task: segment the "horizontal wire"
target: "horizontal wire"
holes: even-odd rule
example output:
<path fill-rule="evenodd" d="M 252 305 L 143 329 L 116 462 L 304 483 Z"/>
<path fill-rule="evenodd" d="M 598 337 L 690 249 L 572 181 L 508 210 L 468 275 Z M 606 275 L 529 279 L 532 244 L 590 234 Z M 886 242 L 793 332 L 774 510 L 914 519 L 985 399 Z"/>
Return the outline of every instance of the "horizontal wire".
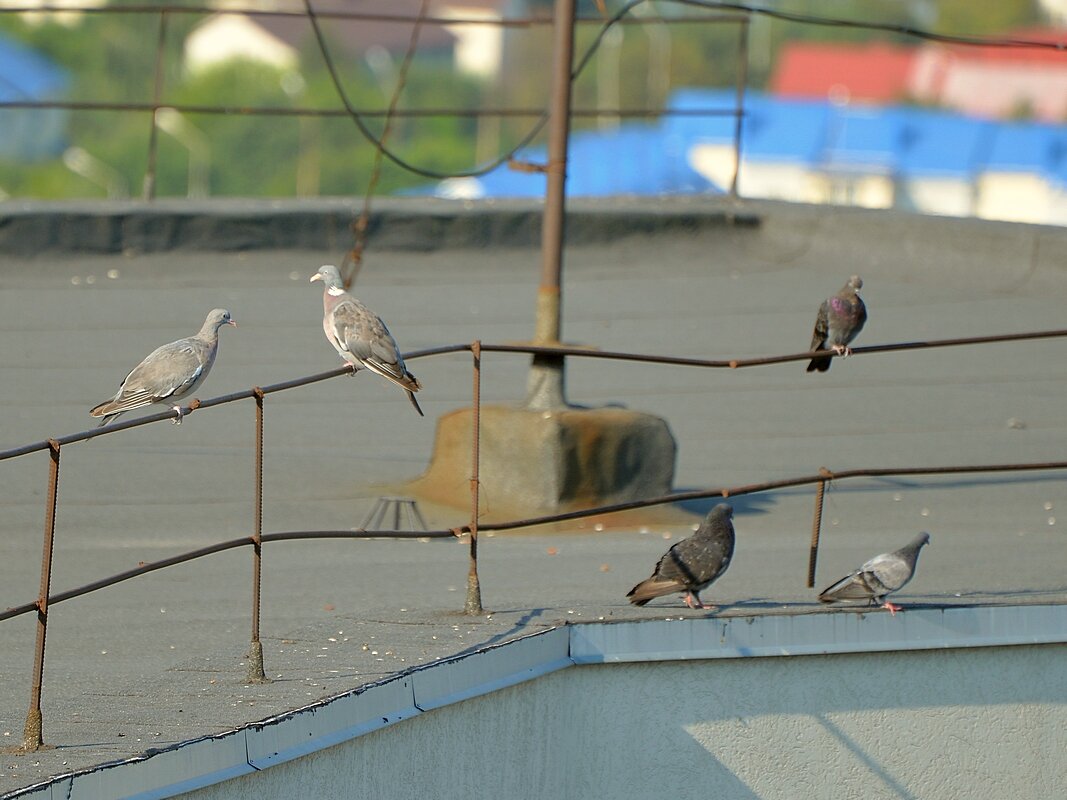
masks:
<path fill-rule="evenodd" d="M 661 15 L 620 19 L 612 23 L 628 25 L 709 23 L 740 23 L 754 14 L 785 22 L 876 31 L 943 43 L 976 46 L 1051 49 L 1067 52 L 1067 43 L 1012 37 L 988 37 L 938 33 L 910 25 L 839 18 L 785 11 L 761 5 L 713 0 L 659 0 L 665 2 L 716 13 L 712 15 Z M 65 5 L 0 6 L 0 14 L 44 13 L 102 15 L 141 15 L 178 14 L 210 16 L 219 15 L 306 18 L 306 11 L 294 9 L 274 9 L 162 4 L 158 5 L 136 4 L 77 8 Z M 491 27 L 524 27 L 553 25 L 553 18 L 548 15 L 505 18 L 426 16 L 424 23 L 441 26 L 472 25 Z M 409 14 L 391 14 L 354 11 L 315 9 L 315 15 L 322 19 L 347 20 L 396 24 L 412 24 L 419 18 Z M 575 22 L 582 25 L 603 25 L 604 18 L 577 16 Z M 648 0 L 636 0 L 630 7 L 644 4 Z M 730 15 L 722 15 L 723 11 L 736 12 Z"/>
<path fill-rule="evenodd" d="M 307 18 L 311 25 L 322 58 L 347 115 L 354 123 L 362 136 L 398 167 L 412 174 L 435 180 L 485 175 L 511 160 L 517 152 L 531 143 L 547 123 L 547 112 L 540 112 L 540 118 L 514 147 L 479 166 L 462 171 L 445 172 L 418 166 L 402 158 L 369 129 L 363 119 L 373 114 L 356 109 L 348 99 L 319 24 L 319 19 L 352 19 L 418 23 L 419 17 L 412 16 L 317 10 L 306 0 L 304 11 L 293 10 L 260 12 L 226 9 L 225 13 L 242 13 Z M 1052 49 L 1066 51 L 1067 44 L 1009 37 L 999 39 L 936 33 L 906 25 L 850 20 L 787 12 L 761 6 L 712 0 L 661 0 L 667 2 L 718 13 L 689 20 L 693 22 L 734 23 L 745 24 L 753 14 L 796 23 L 887 32 L 936 42 L 974 46 Z M 597 50 L 609 29 L 618 24 L 646 24 L 672 21 L 672 17 L 630 19 L 629 13 L 649 0 L 632 0 L 606 21 L 593 18 L 580 18 L 579 22 L 600 24 L 601 28 L 572 72 L 572 81 L 576 80 Z M 80 10 L 92 13 L 218 13 L 209 7 L 157 6 L 107 6 Z M 501 26 L 552 23 L 551 17 L 511 20 L 466 20 L 462 22 Z M 1 8 L 0 13 L 10 13 L 73 10 L 56 6 L 27 7 Z M 433 24 L 460 24 L 457 19 L 437 18 L 422 18 Z M 0 107 L 29 108 L 37 106 L 0 103 Z M 307 116 L 332 116 L 333 112 L 313 111 Z M 210 111 L 202 109 L 199 113 L 235 113 L 226 110 Z M 616 116 L 647 116 L 643 113 L 625 115 L 615 112 Z M 739 12 L 734 16 L 722 16 L 723 11 Z M 274 110 L 270 114 L 293 113 Z M 604 110 L 593 115 L 614 113 Z M 254 113 L 250 109 L 236 113 Z M 155 106 L 149 106 L 144 110 L 154 110 Z M 463 116 L 478 116 L 472 112 Z"/>
<path fill-rule="evenodd" d="M 681 366 L 737 369 L 807 360 L 822 356 L 839 356 L 835 350 L 820 350 L 762 357 L 725 359 L 706 359 L 600 350 L 593 348 L 527 344 L 500 344 L 482 343 L 479 348 L 484 352 L 492 352 L 579 357 Z M 970 345 L 989 344 L 1067 337 L 1067 329 L 1050 330 L 874 345 L 853 348 L 852 355 L 861 355 Z M 92 429 L 0 451 L 0 461 L 50 449 L 53 442 L 61 446 L 166 420 L 175 420 L 179 413 L 171 409 L 131 420 L 114 422 Z M 354 372 L 350 365 L 261 387 L 256 387 L 204 400 L 195 399 L 187 406 L 180 407 L 182 417 L 197 410 L 254 398 L 258 391 L 267 395 L 331 379 Z M 405 361 L 458 352 L 470 352 L 472 344 L 452 344 L 403 353 Z"/>
<path fill-rule="evenodd" d="M 739 486 L 687 491 L 633 501 L 497 523 L 478 522 L 479 532 L 513 530 L 674 503 L 716 497 L 726 498 L 829 481 L 868 477 L 895 477 L 913 475 L 938 475 L 1033 471 L 1051 471 L 1067 469 L 1067 461 L 889 468 L 859 468 L 833 472 L 823 467 L 815 474 Z M 248 536 L 221 542 L 153 562 L 141 563 L 138 567 L 50 596 L 48 606 L 102 589 L 151 572 L 243 546 L 255 545 L 255 538 Z M 278 532 L 261 535 L 261 542 L 341 539 L 435 539 L 454 538 L 457 534 L 469 532 L 471 527 L 467 524 L 452 530 L 412 531 L 327 530 Z M 38 600 L 0 611 L 0 621 L 36 611 Z"/>
<path fill-rule="evenodd" d="M 221 106 L 158 102 L 79 101 L 43 100 L 0 100 L 0 108 L 23 109 L 52 109 L 78 111 L 154 112 L 160 109 L 172 109 L 184 114 L 285 116 L 339 118 L 348 116 L 351 112 L 344 108 L 281 107 L 265 106 Z M 571 111 L 572 116 L 586 118 L 613 116 L 630 118 L 669 117 L 733 117 L 745 114 L 735 108 L 578 108 Z M 400 118 L 430 118 L 445 117 L 468 118 L 512 118 L 537 117 L 545 113 L 541 108 L 423 108 L 419 109 L 396 109 L 391 115 Z M 383 118 L 391 113 L 386 109 L 355 109 L 362 117 Z"/>
<path fill-rule="evenodd" d="M 135 15 L 179 14 L 211 16 L 220 15 L 237 15 L 258 17 L 307 18 L 304 10 L 252 8 L 168 5 L 112 5 L 82 8 L 53 5 L 0 7 L 0 14 L 84 13 L 91 15 Z M 522 17 L 508 17 L 496 19 L 481 17 L 446 17 L 428 16 L 423 18 L 425 23 L 440 26 L 474 25 L 506 28 L 545 27 L 553 25 L 553 18 L 548 14 Z M 420 17 L 408 14 L 392 14 L 326 9 L 314 11 L 322 19 L 347 20 L 393 24 L 414 24 Z M 642 25 L 650 23 L 687 24 L 696 22 L 733 23 L 741 22 L 745 15 L 717 15 L 713 16 L 703 15 L 654 16 L 626 19 L 622 25 Z M 589 17 L 577 16 L 575 22 L 582 25 L 603 25 L 603 18 L 596 16 Z"/>

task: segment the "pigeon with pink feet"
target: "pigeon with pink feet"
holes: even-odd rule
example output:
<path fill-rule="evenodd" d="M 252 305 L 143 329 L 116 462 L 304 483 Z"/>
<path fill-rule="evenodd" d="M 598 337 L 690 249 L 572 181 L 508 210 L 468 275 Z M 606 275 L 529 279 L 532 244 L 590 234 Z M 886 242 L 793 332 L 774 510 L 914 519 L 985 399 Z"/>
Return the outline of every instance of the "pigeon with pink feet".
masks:
<path fill-rule="evenodd" d="M 236 326 L 227 309 L 217 308 L 209 313 L 200 331 L 196 335 L 163 345 L 152 352 L 126 376 L 113 398 L 98 405 L 89 412 L 92 417 L 102 417 L 101 426 L 106 425 L 125 412 L 154 404 L 168 404 L 177 412 L 176 424 L 180 424 L 182 417 L 181 405 L 173 402 L 197 390 L 209 374 L 217 353 L 219 328 L 224 325 Z"/>
<path fill-rule="evenodd" d="M 861 331 L 867 319 L 865 304 L 858 294 L 863 285 L 862 279 L 854 274 L 842 289 L 822 303 L 819 309 L 810 347 L 811 351 L 831 349 L 845 358 L 853 352 L 849 345 Z M 807 372 L 817 371 L 824 372 L 829 369 L 833 356 L 827 355 L 812 358 L 807 367 Z"/>
<path fill-rule="evenodd" d="M 893 615 L 902 608 L 886 600 L 888 595 L 901 589 L 913 577 L 920 551 L 930 540 L 929 533 L 921 532 L 908 544 L 899 550 L 876 556 L 865 563 L 857 570 L 821 592 L 818 599 L 822 602 L 829 603 L 846 600 L 866 600 L 869 605 L 879 604 Z"/>
<path fill-rule="evenodd" d="M 672 546 L 659 561 L 650 577 L 636 585 L 627 595 L 632 605 L 643 606 L 654 598 L 678 592 L 685 592 L 685 604 L 691 608 L 710 609 L 716 606 L 701 603 L 699 592 L 705 589 L 725 572 L 731 561 L 735 542 L 735 531 L 732 523 L 733 507 L 721 502 L 711 510 L 693 535 Z"/>
<path fill-rule="evenodd" d="M 407 369 L 396 342 L 381 318 L 345 290 L 338 269 L 332 265 L 324 265 L 309 280 L 324 282 L 323 304 L 324 308 L 323 327 L 326 337 L 342 359 L 356 369 L 364 368 L 386 379 L 405 391 L 416 411 L 422 416 L 422 411 L 414 394 L 421 389 L 421 384 Z"/>

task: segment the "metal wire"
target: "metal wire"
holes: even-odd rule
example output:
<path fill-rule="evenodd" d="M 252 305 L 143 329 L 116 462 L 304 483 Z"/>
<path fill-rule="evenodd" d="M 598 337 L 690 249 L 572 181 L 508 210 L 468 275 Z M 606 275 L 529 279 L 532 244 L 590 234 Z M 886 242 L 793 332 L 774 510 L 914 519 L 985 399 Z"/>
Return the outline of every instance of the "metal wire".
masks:
<path fill-rule="evenodd" d="M 784 11 L 770 7 L 744 3 L 719 2 L 715 0 L 657 0 L 662 3 L 670 3 L 715 12 L 732 11 L 741 16 L 758 15 L 787 22 L 885 32 L 923 40 L 970 46 L 1033 48 L 1067 51 L 1067 44 L 1014 37 L 986 37 L 943 34 L 904 24 L 871 22 Z M 81 14 L 94 15 L 120 14 L 137 15 L 166 13 L 204 16 L 221 14 L 272 17 L 305 18 L 307 13 L 301 11 L 274 9 L 161 4 L 157 5 L 113 5 L 73 9 Z M 498 19 L 425 16 L 424 23 L 434 25 L 479 25 L 489 27 L 522 28 L 552 25 L 551 16 L 510 17 Z M 612 24 L 641 25 L 649 23 L 674 24 L 737 22 L 740 16 L 715 15 L 664 16 L 658 14 L 640 18 L 621 18 Z M 326 9 L 314 11 L 320 19 L 354 20 L 383 23 L 412 23 L 418 18 L 408 14 L 390 14 Z M 72 9 L 65 5 L 44 4 L 40 5 L 8 6 L 0 8 L 0 14 L 43 13 L 70 13 Z M 584 25 L 603 25 L 603 17 L 576 17 L 576 23 Z M 624 14 L 649 0 L 636 0 L 626 7 Z"/>
<path fill-rule="evenodd" d="M 754 4 L 723 2 L 712 0 L 658 0 L 664 2 L 716 12 L 731 11 L 743 16 L 760 15 L 786 22 L 886 32 L 917 39 L 970 46 L 1013 47 L 1049 49 L 1067 51 L 1067 44 L 1012 37 L 983 37 L 936 33 L 909 25 L 852 20 L 786 11 Z M 112 5 L 72 9 L 79 13 L 96 15 L 119 14 L 137 15 L 167 13 L 204 16 L 222 14 L 268 17 L 306 17 L 302 11 L 274 9 L 161 4 L 157 5 Z M 522 28 L 552 25 L 552 19 L 547 16 L 512 17 L 498 19 L 425 16 L 424 23 L 438 26 L 459 25 L 478 25 L 490 27 Z M 664 16 L 657 14 L 641 18 L 622 18 L 613 24 L 642 25 L 650 22 L 658 24 L 675 24 L 737 22 L 738 17 L 719 14 L 715 16 L 699 15 Z M 383 23 L 410 23 L 418 19 L 412 15 L 375 13 L 326 9 L 314 12 L 321 19 L 352 20 Z M 73 10 L 68 6 L 56 4 L 0 7 L 0 14 L 43 13 L 68 13 Z M 576 17 L 576 23 L 586 25 L 603 25 L 603 17 Z M 627 11 L 649 0 L 637 0 L 629 5 Z"/>
<path fill-rule="evenodd" d="M 362 255 L 365 248 L 370 216 L 371 200 L 380 177 L 386 143 L 392 131 L 392 125 L 400 98 L 407 81 L 407 76 L 416 51 L 421 30 L 429 8 L 429 0 L 421 0 L 419 15 L 413 26 L 408 46 L 397 75 L 396 83 L 385 116 L 383 129 L 376 148 L 371 173 L 364 195 L 363 207 L 359 216 L 351 225 L 353 236 L 353 245 L 342 261 L 340 271 L 344 288 L 350 289 L 356 278 L 362 265 Z M 305 0 L 306 8 L 311 9 L 310 0 Z"/>
<path fill-rule="evenodd" d="M 466 613 L 480 613 L 481 603 L 477 572 L 477 541 L 479 531 L 504 531 L 563 522 L 622 511 L 713 497 L 729 497 L 815 483 L 820 487 L 809 562 L 808 585 L 813 582 L 822 494 L 826 482 L 863 477 L 1062 470 L 1067 469 L 1067 461 L 927 467 L 871 468 L 833 472 L 823 466 L 816 474 L 746 485 L 673 493 L 646 499 L 494 523 L 483 523 L 479 520 L 477 411 L 480 400 L 481 353 L 486 350 L 527 353 L 546 352 L 555 354 L 649 361 L 707 367 L 737 367 L 804 359 L 827 351 L 749 360 L 713 361 L 590 351 L 579 348 L 505 345 L 483 346 L 477 341 L 470 344 L 448 346 L 407 354 L 407 358 L 470 350 L 474 358 L 474 415 L 472 467 L 472 516 L 468 525 L 441 531 L 302 531 L 262 534 L 262 402 L 268 393 L 290 389 L 349 373 L 349 367 L 200 401 L 194 398 L 186 409 L 165 412 L 134 420 L 17 448 L 0 453 L 0 461 L 48 448 L 52 454 L 45 531 L 41 592 L 35 601 L 0 612 L 0 621 L 36 611 L 39 617 L 30 705 L 25 724 L 23 749 L 28 752 L 43 747 L 41 702 L 47 611 L 51 604 L 87 594 L 150 572 L 238 547 L 252 546 L 254 553 L 252 641 L 250 645 L 248 681 L 266 683 L 259 632 L 260 564 L 262 544 L 269 541 L 348 538 L 370 538 L 407 539 L 448 538 L 468 533 L 471 547 Z M 55 523 L 60 446 L 155 422 L 204 408 L 254 397 L 257 410 L 255 523 L 253 534 L 190 551 L 113 575 L 53 596 L 49 591 Z M 1067 330 L 1060 330 L 856 348 L 857 353 L 1009 341 L 1067 335 Z"/>
<path fill-rule="evenodd" d="M 519 353 L 529 355 L 552 355 L 707 368 L 745 368 L 808 360 L 816 356 L 837 355 L 832 349 L 762 357 L 725 359 L 705 359 L 599 350 L 586 347 L 551 346 L 518 344 L 492 344 L 480 343 L 480 352 Z M 854 356 L 891 352 L 1067 337 L 1067 328 L 1016 333 L 873 345 L 853 348 Z M 176 418 L 179 413 L 171 409 L 131 420 L 114 422 L 105 426 L 0 451 L 0 461 L 23 456 L 51 448 L 51 442 L 65 445 L 145 425 Z M 180 409 L 183 417 L 197 410 L 253 398 L 260 392 L 265 395 L 296 388 L 353 373 L 350 365 L 261 387 L 256 387 L 204 400 L 194 400 Z M 405 361 L 451 353 L 472 351 L 472 343 L 439 346 L 403 353 Z"/>
<path fill-rule="evenodd" d="M 172 109 L 183 114 L 234 116 L 262 116 L 342 118 L 352 113 L 346 108 L 283 107 L 273 106 L 218 106 L 162 102 L 74 101 L 39 101 L 19 99 L 0 100 L 0 108 L 21 109 L 55 109 L 77 111 L 153 112 L 162 108 Z M 622 107 L 618 108 L 577 108 L 570 110 L 573 117 L 592 118 L 608 115 L 631 118 L 674 117 L 736 117 L 745 115 L 734 108 L 657 108 Z M 516 118 L 537 117 L 545 113 L 543 109 L 529 108 L 471 108 L 430 107 L 415 109 L 397 109 L 391 113 L 394 118 L 416 119 L 445 117 L 462 118 Z M 355 109 L 362 118 L 383 118 L 390 115 L 389 109 Z"/>
<path fill-rule="evenodd" d="M 245 9 L 216 9 L 205 6 L 151 5 L 112 6 L 78 9 L 83 13 L 160 14 L 163 18 L 172 13 L 207 15 L 221 13 L 307 18 L 311 24 L 317 45 L 344 110 L 290 109 L 261 109 L 181 106 L 193 113 L 227 113 L 324 116 L 345 115 L 351 118 L 361 134 L 380 151 L 381 155 L 408 172 L 430 179 L 473 177 L 483 175 L 512 160 L 518 151 L 529 145 L 545 126 L 547 115 L 540 111 L 537 121 L 515 146 L 490 161 L 469 170 L 450 172 L 436 171 L 412 164 L 384 146 L 384 137 L 376 137 L 363 120 L 372 116 L 399 117 L 401 112 L 378 111 L 372 112 L 356 109 L 347 97 L 319 22 L 323 19 L 342 19 L 380 22 L 446 25 L 471 24 L 504 27 L 521 27 L 552 24 L 549 16 L 492 20 L 431 17 L 421 13 L 416 17 L 408 15 L 315 10 L 309 0 L 304 0 L 304 11 Z M 577 19 L 578 24 L 600 24 L 600 29 L 572 72 L 572 80 L 577 79 L 598 49 L 609 29 L 620 24 L 676 23 L 745 24 L 754 15 L 795 23 L 885 32 L 928 41 L 969 46 L 1047 49 L 1066 52 L 1067 43 L 1010 37 L 994 38 L 941 34 L 906 25 L 852 20 L 788 12 L 756 5 L 705 0 L 659 0 L 714 13 L 690 17 L 649 16 L 636 19 L 628 15 L 649 0 L 632 0 L 607 20 L 586 17 Z M 156 103 L 142 107 L 135 104 L 85 103 L 30 103 L 16 102 L 0 103 L 0 107 L 120 110 L 154 110 L 166 106 Z M 44 5 L 0 8 L 0 13 L 45 12 L 70 10 L 59 6 Z M 535 112 L 523 110 L 497 110 L 495 116 L 532 116 Z M 402 112 L 405 116 L 440 116 L 440 110 Z M 455 110 L 450 116 L 481 116 L 480 112 Z M 609 113 L 602 109 L 581 111 L 582 116 Z M 633 110 L 632 116 L 652 116 L 651 111 Z M 146 195 L 154 190 L 146 176 Z"/>
<path fill-rule="evenodd" d="M 884 468 L 862 468 L 830 472 L 824 468 L 814 474 L 731 487 L 720 487 L 667 494 L 644 499 L 566 512 L 491 523 L 478 522 L 478 531 L 505 531 L 570 521 L 595 516 L 668 504 L 719 497 L 726 498 L 825 482 L 829 479 L 837 481 L 859 478 L 991 473 L 1006 472 L 1067 470 L 1067 461 L 947 466 Z M 48 604 L 53 605 L 161 569 L 239 547 L 255 545 L 254 537 L 247 536 L 221 542 L 137 567 L 49 597 Z M 279 532 L 262 535 L 261 542 L 339 539 L 416 539 L 453 538 L 457 533 L 469 533 L 470 526 L 466 525 L 454 530 L 407 531 L 327 530 Z M 35 600 L 0 612 L 0 621 L 36 611 L 39 601 Z"/>

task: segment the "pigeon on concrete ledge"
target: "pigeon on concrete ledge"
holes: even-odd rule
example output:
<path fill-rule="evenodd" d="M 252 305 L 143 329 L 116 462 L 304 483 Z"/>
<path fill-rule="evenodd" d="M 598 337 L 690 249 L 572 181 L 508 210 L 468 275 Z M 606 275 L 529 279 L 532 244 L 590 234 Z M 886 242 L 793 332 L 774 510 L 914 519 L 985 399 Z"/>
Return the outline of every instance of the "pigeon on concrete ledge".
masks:
<path fill-rule="evenodd" d="M 627 595 L 633 605 L 642 606 L 654 598 L 678 592 L 685 592 L 685 604 L 691 608 L 711 609 L 716 606 L 702 603 L 698 595 L 726 571 L 732 558 L 735 541 L 735 533 L 732 523 L 733 507 L 721 502 L 711 510 L 693 535 L 671 547 L 657 564 L 651 576 L 634 587 Z"/>

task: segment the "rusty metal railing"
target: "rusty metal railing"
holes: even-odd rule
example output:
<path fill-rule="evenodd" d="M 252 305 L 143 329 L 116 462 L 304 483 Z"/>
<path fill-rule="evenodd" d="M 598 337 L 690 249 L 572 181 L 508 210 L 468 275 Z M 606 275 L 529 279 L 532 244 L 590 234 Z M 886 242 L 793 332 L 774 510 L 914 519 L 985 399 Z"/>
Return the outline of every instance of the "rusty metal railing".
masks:
<path fill-rule="evenodd" d="M 36 750 L 43 745 L 42 691 L 49 610 L 56 604 L 159 570 L 239 547 L 252 546 L 253 562 L 249 681 L 266 682 L 260 637 L 261 571 L 264 544 L 279 541 L 347 538 L 448 538 L 469 535 L 469 563 L 465 613 L 482 613 L 478 559 L 478 538 L 481 531 L 504 531 L 570 521 L 592 516 L 692 500 L 743 495 L 813 484 L 818 487 L 806 584 L 812 588 L 815 574 L 823 496 L 829 482 L 858 478 L 1056 470 L 1067 470 L 1067 461 L 938 466 L 873 467 L 833 471 L 823 466 L 814 474 L 738 486 L 681 492 L 621 503 L 493 523 L 480 522 L 479 515 L 482 354 L 488 352 L 531 354 L 537 353 L 705 368 L 745 368 L 777 364 L 834 354 L 831 350 L 742 359 L 713 360 L 594 350 L 580 348 L 485 344 L 477 341 L 410 352 L 406 360 L 463 352 L 472 354 L 472 438 L 471 515 L 469 524 L 451 529 L 425 531 L 317 530 L 262 533 L 264 428 L 264 405 L 268 395 L 351 374 L 350 366 L 202 400 L 194 399 L 179 412 L 172 410 L 1 451 L 0 460 L 14 459 L 47 449 L 49 461 L 40 590 L 37 599 L 0 612 L 0 622 L 36 611 L 37 623 L 30 703 L 21 750 Z M 85 585 L 53 594 L 51 584 L 62 447 L 213 407 L 249 399 L 255 400 L 254 511 L 252 534 L 145 564 Z M 855 348 L 855 355 L 922 349 L 1067 337 L 1066 329 L 877 345 Z"/>

